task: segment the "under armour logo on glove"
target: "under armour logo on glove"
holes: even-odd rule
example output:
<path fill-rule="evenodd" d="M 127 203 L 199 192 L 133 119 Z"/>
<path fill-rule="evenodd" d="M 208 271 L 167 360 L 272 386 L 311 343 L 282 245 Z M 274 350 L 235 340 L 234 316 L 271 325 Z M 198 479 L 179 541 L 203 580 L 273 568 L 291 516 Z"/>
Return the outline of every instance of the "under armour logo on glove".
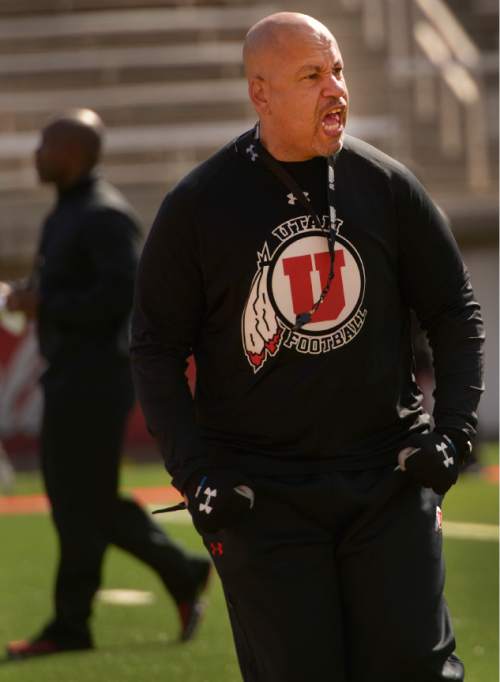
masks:
<path fill-rule="evenodd" d="M 212 469 L 199 474 L 192 475 L 184 488 L 184 493 L 188 509 L 191 515 L 196 529 L 201 533 L 212 533 L 224 528 L 234 527 L 244 519 L 253 509 L 255 497 L 253 490 L 244 476 L 232 470 L 224 469 Z"/>
<path fill-rule="evenodd" d="M 448 467 L 453 465 L 454 463 L 454 458 L 450 456 L 447 455 L 448 445 L 446 442 L 442 442 L 444 443 L 438 444 L 436 446 L 436 450 L 441 453 L 442 453 L 444 457 L 443 462 L 444 466 L 448 468 Z"/>
<path fill-rule="evenodd" d="M 200 503 L 198 508 L 200 512 L 205 512 L 203 513 L 209 514 L 213 511 L 213 507 L 209 505 L 211 498 L 217 496 L 217 490 L 206 487 L 203 491 L 203 486 L 202 483 L 198 486 L 195 498 L 196 500 L 201 494 L 205 494 L 206 498 L 204 503 Z"/>
<path fill-rule="evenodd" d="M 409 474 L 420 485 L 431 488 L 437 493 L 441 495 L 445 494 L 458 478 L 458 457 L 455 445 L 447 435 L 434 432 L 425 434 L 416 434 L 408 438 L 399 456 L 399 461 L 401 469 Z"/>

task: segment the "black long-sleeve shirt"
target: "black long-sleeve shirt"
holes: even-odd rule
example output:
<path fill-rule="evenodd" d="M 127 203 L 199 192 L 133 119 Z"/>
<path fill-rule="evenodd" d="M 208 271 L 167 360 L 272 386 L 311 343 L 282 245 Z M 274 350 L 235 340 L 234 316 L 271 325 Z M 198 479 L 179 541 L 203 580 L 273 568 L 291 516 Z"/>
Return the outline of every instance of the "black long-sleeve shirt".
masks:
<path fill-rule="evenodd" d="M 44 222 L 34 277 L 34 283 L 39 292 L 38 337 L 41 352 L 49 364 L 43 381 L 59 386 L 63 380 L 68 384 L 76 377 L 69 369 L 78 370 L 78 383 L 95 383 L 96 376 L 123 362 L 128 352 L 128 321 L 130 316 L 138 257 L 139 227 L 133 212 L 121 194 L 105 181 L 92 174 L 59 194 L 56 204 Z"/>
<path fill-rule="evenodd" d="M 472 437 L 477 423 L 475 412 L 482 388 L 482 322 L 466 271 L 448 224 L 419 183 L 405 167 L 363 142 L 347 136 L 335 164 L 337 235 L 335 250 L 335 273 L 330 292 L 311 323 L 294 332 L 295 315 L 311 308 L 328 276 L 329 256 L 325 236 L 292 193 L 260 162 L 250 131 L 193 171 L 166 196 L 147 240 L 139 267 L 132 331 L 132 358 L 136 387 L 150 430 L 158 439 L 166 466 L 179 488 L 195 470 L 207 465 L 228 465 L 248 473 L 278 474 L 339 469 L 361 469 L 395 461 L 398 449 L 411 432 L 428 430 L 430 419 L 421 406 L 422 395 L 414 379 L 409 310 L 413 308 L 428 335 L 433 351 L 437 383 L 434 415 L 435 425 Z M 323 219 L 328 215 L 326 159 L 318 157 L 306 162 L 284 163 Z M 196 394 L 192 400 L 184 374 L 186 359 L 193 352 L 197 368 Z"/>

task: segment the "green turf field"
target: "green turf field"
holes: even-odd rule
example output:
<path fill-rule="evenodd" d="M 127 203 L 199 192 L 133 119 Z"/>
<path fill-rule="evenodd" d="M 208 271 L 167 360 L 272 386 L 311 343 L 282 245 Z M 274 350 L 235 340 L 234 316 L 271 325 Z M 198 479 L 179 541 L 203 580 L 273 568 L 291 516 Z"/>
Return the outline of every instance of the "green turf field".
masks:
<path fill-rule="evenodd" d="M 78 654 L 66 654 L 18 663 L 0 662 L 0 682 L 152 682 L 239 682 L 240 679 L 219 584 L 214 579 L 209 594 L 209 606 L 199 637 L 192 643 L 180 645 L 175 642 L 177 627 L 175 612 L 159 581 L 148 569 L 116 549 L 111 549 L 106 556 L 104 588 L 127 588 L 152 592 L 154 603 L 143 606 L 121 606 L 97 603 L 95 611 L 94 632 L 98 650 Z M 466 682 L 498 682 L 498 539 L 459 538 L 445 535 L 445 549 L 448 567 L 447 597 L 451 608 L 458 642 L 458 651 L 467 668 Z M 47 515 L 0 516 L 1 560 L 0 583 L 0 646 L 8 640 L 32 634 L 49 613 L 51 585 L 55 560 L 55 537 Z M 448 496 L 444 508 L 445 521 L 498 525 L 498 486 L 475 475 L 466 475 Z M 135 465 L 131 463 L 123 467 L 123 487 L 162 485 L 168 481 L 160 465 Z M 201 549 L 200 541 L 189 525 L 168 524 L 170 534 L 194 550 Z M 37 474 L 23 474 L 18 477 L 16 494 L 25 494 L 41 491 Z M 498 449 L 493 447 L 483 454 L 484 463 L 497 463 Z"/>

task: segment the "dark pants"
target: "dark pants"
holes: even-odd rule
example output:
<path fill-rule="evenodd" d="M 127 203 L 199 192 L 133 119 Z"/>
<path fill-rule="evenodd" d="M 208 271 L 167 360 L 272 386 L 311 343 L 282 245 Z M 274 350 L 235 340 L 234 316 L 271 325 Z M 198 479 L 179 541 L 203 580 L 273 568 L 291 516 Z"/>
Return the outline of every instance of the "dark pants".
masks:
<path fill-rule="evenodd" d="M 100 584 L 103 555 L 107 546 L 112 543 L 136 556 L 156 571 L 176 601 L 192 598 L 195 579 L 192 573 L 195 560 L 170 540 L 136 502 L 118 496 L 119 461 L 126 422 L 133 400 L 128 370 L 120 376 L 101 377 L 101 381 L 90 383 L 87 391 L 81 384 L 62 389 L 46 386 L 41 442 L 42 471 L 58 536 L 60 553 L 55 588 L 55 617 L 48 629 L 52 635 L 70 639 L 88 635 L 88 621 L 93 597 Z"/>
<path fill-rule="evenodd" d="M 443 596 L 444 572 L 438 506 L 442 499 L 432 492 L 409 483 L 404 473 L 388 468 L 360 473 L 338 473 L 283 482 L 255 479 L 256 499 L 254 514 L 237 528 L 205 536 L 205 544 L 213 557 L 223 584 L 239 660 L 245 682 L 434 682 L 463 679 L 463 666 L 453 654 L 455 644 L 447 608 Z"/>

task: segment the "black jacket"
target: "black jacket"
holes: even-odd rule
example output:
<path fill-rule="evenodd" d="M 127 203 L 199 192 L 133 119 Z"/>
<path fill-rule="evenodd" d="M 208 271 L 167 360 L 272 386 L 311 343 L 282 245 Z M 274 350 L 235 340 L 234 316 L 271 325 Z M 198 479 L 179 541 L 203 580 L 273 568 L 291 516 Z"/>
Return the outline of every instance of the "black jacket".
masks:
<path fill-rule="evenodd" d="M 95 383 L 96 376 L 110 371 L 124 362 L 128 351 L 127 329 L 132 303 L 134 282 L 138 257 L 138 242 L 140 234 L 137 221 L 131 209 L 121 194 L 106 182 L 92 175 L 59 195 L 56 205 L 44 222 L 33 281 L 40 294 L 38 329 L 40 350 L 49 365 L 43 379 L 45 383 L 60 384 L 63 376 L 64 382 Z"/>
<path fill-rule="evenodd" d="M 132 333 L 132 357 L 136 386 L 151 432 L 158 438 L 168 470 L 179 488 L 193 471 L 210 463 L 234 466 L 248 473 L 272 474 L 372 467 L 395 461 L 399 446 L 411 432 L 429 430 L 430 417 L 423 411 L 421 393 L 415 382 L 410 332 L 410 309 L 414 309 L 428 334 L 434 354 L 437 384 L 434 418 L 439 426 L 472 436 L 477 425 L 475 411 L 482 388 L 482 323 L 465 268 L 448 225 L 417 180 L 405 167 L 368 145 L 348 136 L 336 160 L 336 208 L 339 228 L 335 255 L 335 276 L 328 299 L 321 306 L 314 321 L 299 332 L 291 330 L 296 314 L 310 308 L 328 274 L 329 261 L 325 238 L 293 194 L 255 157 L 249 132 L 194 170 L 165 199 L 147 241 L 139 268 Z M 327 215 L 326 159 L 316 158 L 306 162 L 283 164 L 297 180 L 319 214 Z M 194 404 L 184 378 L 185 358 L 193 351 L 198 369 Z"/>

